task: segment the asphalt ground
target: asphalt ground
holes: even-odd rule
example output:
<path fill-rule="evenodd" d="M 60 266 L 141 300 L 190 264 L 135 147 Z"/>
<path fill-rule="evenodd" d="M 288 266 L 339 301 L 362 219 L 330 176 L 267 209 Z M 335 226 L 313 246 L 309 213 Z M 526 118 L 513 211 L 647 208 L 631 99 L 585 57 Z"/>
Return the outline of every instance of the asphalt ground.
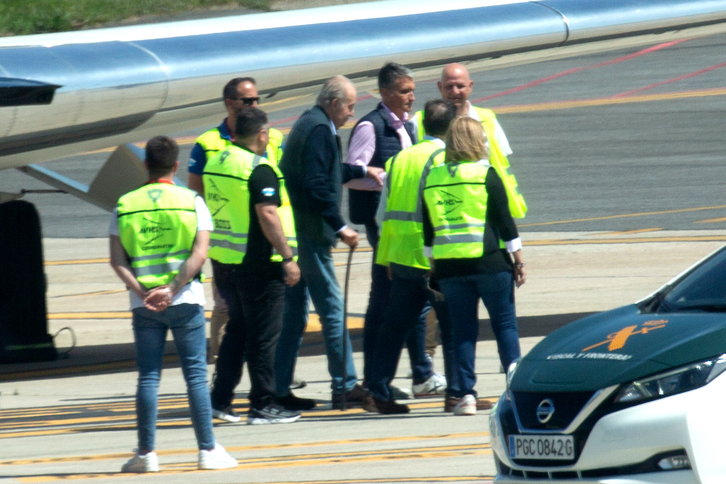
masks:
<path fill-rule="evenodd" d="M 723 194 L 724 152 L 724 35 L 717 27 L 611 43 L 599 50 L 586 45 L 567 50 L 568 57 L 549 58 L 547 53 L 491 61 L 472 67 L 488 69 L 474 74 L 476 104 L 494 107 L 515 151 L 510 160 L 531 210 L 520 226 L 530 278 L 516 293 L 523 352 L 554 328 L 580 315 L 630 303 L 654 290 L 726 241 L 726 202 Z M 196 472 L 194 441 L 188 418 L 183 381 L 171 347 L 160 390 L 161 401 L 157 444 L 163 473 L 158 475 L 130 476 L 117 473 L 135 445 L 133 351 L 126 292 L 107 264 L 106 233 L 109 215 L 61 194 L 31 194 L 25 198 L 37 204 L 43 217 L 50 333 L 71 326 L 78 345 L 57 362 L 0 366 L 0 477 L 10 482 L 42 482 L 62 480 L 91 480 L 95 482 L 308 482 L 342 483 L 423 482 L 490 482 L 495 470 L 488 441 L 488 411 L 467 419 L 443 414 L 441 398 L 414 400 L 410 415 L 387 417 L 357 411 L 332 411 L 329 405 L 329 380 L 317 326 L 312 318 L 296 373 L 309 384 L 296 394 L 317 399 L 320 405 L 295 424 L 253 427 L 225 424 L 215 426 L 215 436 L 243 465 L 232 471 Z M 496 398 L 505 387 L 483 309 L 477 357 L 478 390 L 482 396 Z M 354 341 L 359 341 L 369 282 L 370 251 L 363 247 L 353 257 L 349 325 Z M 107 153 L 93 153 L 47 164 L 86 183 Z M 291 106 L 276 104 L 267 106 L 276 125 L 285 130 L 312 100 L 296 99 Z M 35 182 L 16 172 L 2 172 L 0 191 L 31 188 Z M 418 73 L 417 108 L 435 95 L 435 75 Z M 361 88 L 358 117 L 375 105 L 375 93 Z M 239 387 L 235 407 L 244 412 L 249 384 L 246 376 Z M 395 384 L 407 387 L 407 359 L 404 353 Z M 61 352 L 70 348 L 69 331 L 62 331 L 55 340 Z M 335 252 L 339 280 L 343 280 L 346 250 Z M 188 152 L 197 132 L 176 134 Z M 358 371 L 363 370 L 360 351 L 354 354 Z M 435 358 L 437 368 L 443 368 L 439 350 Z"/>
<path fill-rule="evenodd" d="M 651 35 L 594 45 L 583 45 L 491 60 L 472 65 L 475 84 L 472 99 L 476 105 L 494 108 L 515 152 L 509 160 L 531 210 L 519 226 L 524 231 L 716 230 L 725 228 L 726 206 L 722 184 L 726 147 L 722 129 L 726 121 L 726 88 L 724 81 L 726 27 L 719 25 L 667 34 Z M 29 194 L 24 198 L 39 206 L 45 237 L 105 237 L 107 228 L 106 212 L 65 194 Z M 108 150 L 50 162 L 43 165 L 83 183 L 89 183 L 109 154 Z M 262 103 L 274 126 L 286 133 L 303 110 L 314 103 L 312 95 L 282 101 L 274 98 Z M 16 192 L 22 189 L 48 189 L 45 185 L 17 171 L 5 170 L 0 177 L 0 191 Z M 418 71 L 415 109 L 421 109 L 426 100 L 436 98 L 438 70 Z M 374 80 L 360 83 L 356 119 L 374 108 L 378 100 Z M 184 166 L 199 130 L 173 134 L 182 146 L 180 158 Z M 345 142 L 354 123 L 354 119 L 340 132 Z M 225 117 L 220 103 L 220 121 Z"/>

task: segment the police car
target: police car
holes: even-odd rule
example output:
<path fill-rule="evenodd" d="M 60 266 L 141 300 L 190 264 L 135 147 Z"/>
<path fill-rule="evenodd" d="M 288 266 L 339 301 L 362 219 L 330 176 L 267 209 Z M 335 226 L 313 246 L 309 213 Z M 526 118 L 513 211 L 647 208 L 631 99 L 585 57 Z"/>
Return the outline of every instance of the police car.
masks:
<path fill-rule="evenodd" d="M 726 484 L 726 262 L 726 250 L 724 246 L 640 302 L 579 320 L 557 330 L 545 338 L 524 357 L 510 365 L 507 376 L 507 389 L 492 412 L 490 423 L 491 442 L 497 469 L 496 483 L 551 482 L 561 483 L 656 484 Z"/>

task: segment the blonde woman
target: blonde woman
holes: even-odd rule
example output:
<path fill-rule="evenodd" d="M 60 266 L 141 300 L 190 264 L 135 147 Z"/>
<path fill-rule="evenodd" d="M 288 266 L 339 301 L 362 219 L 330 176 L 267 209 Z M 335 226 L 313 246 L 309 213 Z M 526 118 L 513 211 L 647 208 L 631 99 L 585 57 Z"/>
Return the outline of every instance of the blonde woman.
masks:
<path fill-rule="evenodd" d="M 427 178 L 424 193 L 424 236 L 427 255 L 432 258 L 432 267 L 448 304 L 454 332 L 454 343 L 457 354 L 456 366 L 460 385 L 456 396 L 459 400 L 454 408 L 454 415 L 475 415 L 477 410 L 475 360 L 475 350 L 479 329 L 477 314 L 478 299 L 482 299 L 488 311 L 499 350 L 501 363 L 505 368 L 520 355 L 514 300 L 514 287 L 520 287 L 526 280 L 521 243 L 516 226 L 509 211 L 505 188 L 497 172 L 489 165 L 486 138 L 480 123 L 473 119 L 459 116 L 451 123 L 446 141 L 445 163 L 432 169 Z M 481 400 L 478 408 L 487 408 Z"/>

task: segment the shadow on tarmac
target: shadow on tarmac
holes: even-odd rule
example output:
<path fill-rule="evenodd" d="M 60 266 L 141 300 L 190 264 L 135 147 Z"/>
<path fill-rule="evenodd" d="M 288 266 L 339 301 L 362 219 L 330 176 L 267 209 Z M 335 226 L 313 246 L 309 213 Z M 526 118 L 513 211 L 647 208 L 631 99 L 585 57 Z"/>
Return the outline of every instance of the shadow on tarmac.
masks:
<path fill-rule="evenodd" d="M 76 347 L 68 356 L 52 361 L 44 362 L 9 364 L 0 364 L 0 381 L 14 381 L 47 378 L 63 378 L 73 375 L 80 375 L 127 372 L 135 370 L 135 349 L 133 343 Z M 545 336 L 558 328 L 593 313 L 571 313 L 553 315 L 518 317 L 519 337 L 536 337 Z M 300 356 L 314 356 L 326 354 L 321 331 L 306 333 L 300 352 Z M 164 360 L 166 368 L 175 368 L 179 366 L 173 342 L 167 341 Z M 480 319 L 479 341 L 493 340 L 494 336 L 488 319 Z M 362 351 L 363 329 L 357 328 L 350 331 L 354 351 Z"/>

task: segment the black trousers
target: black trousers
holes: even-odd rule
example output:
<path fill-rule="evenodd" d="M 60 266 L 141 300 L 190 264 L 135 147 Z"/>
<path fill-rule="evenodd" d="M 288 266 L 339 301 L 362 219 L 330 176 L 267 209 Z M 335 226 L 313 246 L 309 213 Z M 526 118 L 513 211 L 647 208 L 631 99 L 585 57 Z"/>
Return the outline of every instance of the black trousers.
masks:
<path fill-rule="evenodd" d="M 275 352 L 282 325 L 282 314 L 284 301 L 285 285 L 279 276 L 258 272 L 242 271 L 239 265 L 229 265 L 212 261 L 214 278 L 221 296 L 227 302 L 229 310 L 229 320 L 219 351 L 211 396 L 212 406 L 218 409 L 223 409 L 230 405 L 234 399 L 234 390 L 241 380 L 243 362 L 247 362 L 251 383 L 249 398 L 252 408 L 261 409 L 273 401 L 275 393 L 274 364 Z"/>

